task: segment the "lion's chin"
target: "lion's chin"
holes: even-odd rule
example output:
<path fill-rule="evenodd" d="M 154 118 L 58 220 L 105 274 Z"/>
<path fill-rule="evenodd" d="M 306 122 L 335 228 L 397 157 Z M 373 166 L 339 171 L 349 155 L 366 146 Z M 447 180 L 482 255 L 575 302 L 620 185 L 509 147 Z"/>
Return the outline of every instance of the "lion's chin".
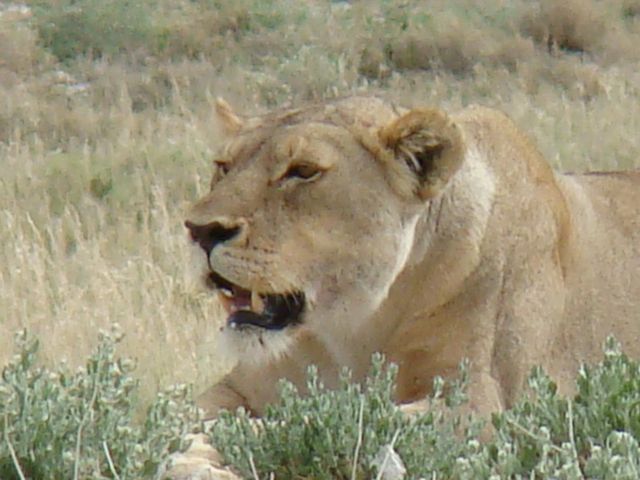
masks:
<path fill-rule="evenodd" d="M 257 327 L 237 329 L 226 325 L 217 337 L 217 348 L 223 357 L 234 362 L 262 364 L 282 358 L 295 342 L 297 328 L 289 328 L 282 330 L 267 330 Z"/>

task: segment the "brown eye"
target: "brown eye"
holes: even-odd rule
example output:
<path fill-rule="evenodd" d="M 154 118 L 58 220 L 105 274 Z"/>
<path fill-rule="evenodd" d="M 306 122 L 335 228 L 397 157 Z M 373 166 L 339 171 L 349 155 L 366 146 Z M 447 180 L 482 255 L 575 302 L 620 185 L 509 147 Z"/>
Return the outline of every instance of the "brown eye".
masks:
<path fill-rule="evenodd" d="M 226 175 L 229 171 L 230 167 L 228 162 L 217 161 L 213 161 L 216 167 L 216 173 L 221 174 L 221 177 L 222 176 Z"/>
<path fill-rule="evenodd" d="M 322 171 L 318 166 L 308 163 L 291 164 L 282 178 L 296 178 L 304 180 L 311 180 L 319 177 Z"/>

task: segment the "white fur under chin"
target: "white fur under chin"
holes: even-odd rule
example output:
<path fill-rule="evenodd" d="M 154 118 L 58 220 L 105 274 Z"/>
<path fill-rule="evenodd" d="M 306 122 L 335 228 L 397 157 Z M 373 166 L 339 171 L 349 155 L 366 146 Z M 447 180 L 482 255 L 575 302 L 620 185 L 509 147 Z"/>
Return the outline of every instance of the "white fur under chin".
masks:
<path fill-rule="evenodd" d="M 230 360 L 234 363 L 238 362 L 263 364 L 281 358 L 291 347 L 295 341 L 295 335 L 287 329 L 279 330 L 237 329 L 225 326 L 217 337 L 217 351 L 221 353 L 223 358 Z"/>

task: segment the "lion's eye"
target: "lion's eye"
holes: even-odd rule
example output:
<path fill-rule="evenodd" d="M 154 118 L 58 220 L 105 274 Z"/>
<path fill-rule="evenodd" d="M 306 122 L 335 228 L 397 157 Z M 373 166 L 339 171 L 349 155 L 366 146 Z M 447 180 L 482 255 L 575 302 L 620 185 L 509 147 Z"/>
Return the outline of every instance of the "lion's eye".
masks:
<path fill-rule="evenodd" d="M 217 173 L 223 176 L 227 174 L 228 173 L 230 168 L 228 162 L 216 161 L 214 161 L 216 168 Z"/>
<path fill-rule="evenodd" d="M 297 163 L 289 166 L 289 167 L 283 176 L 283 178 L 296 178 L 304 180 L 312 180 L 318 178 L 322 174 L 323 170 L 317 166 L 309 163 Z"/>

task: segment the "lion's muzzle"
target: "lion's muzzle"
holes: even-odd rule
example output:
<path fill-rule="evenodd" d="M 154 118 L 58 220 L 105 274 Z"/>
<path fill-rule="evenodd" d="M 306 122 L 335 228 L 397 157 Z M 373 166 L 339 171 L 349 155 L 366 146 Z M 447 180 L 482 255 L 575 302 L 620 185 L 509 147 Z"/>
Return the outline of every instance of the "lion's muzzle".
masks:
<path fill-rule="evenodd" d="M 227 219 L 220 219 L 204 224 L 199 224 L 189 221 L 185 222 L 193 241 L 197 243 L 205 252 L 210 270 L 206 282 L 208 286 L 215 290 L 219 295 L 221 302 L 228 314 L 227 325 L 235 329 L 257 328 L 271 330 L 280 330 L 301 323 L 302 314 L 306 303 L 304 293 L 300 291 L 286 293 L 266 292 L 260 292 L 238 285 L 224 277 L 213 269 L 209 260 L 212 252 L 218 245 L 236 242 L 246 234 L 246 221 L 231 222 Z"/>

